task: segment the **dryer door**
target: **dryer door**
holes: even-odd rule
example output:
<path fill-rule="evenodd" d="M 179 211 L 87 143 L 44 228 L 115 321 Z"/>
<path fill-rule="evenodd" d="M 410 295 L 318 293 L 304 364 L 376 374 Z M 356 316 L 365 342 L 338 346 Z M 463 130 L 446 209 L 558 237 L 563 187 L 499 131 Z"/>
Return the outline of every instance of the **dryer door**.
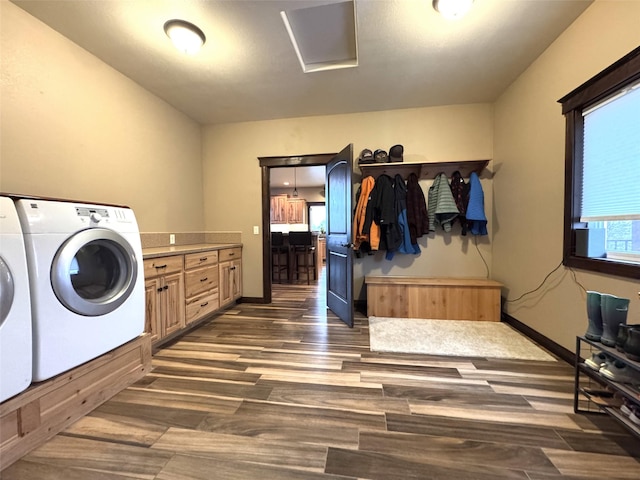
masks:
<path fill-rule="evenodd" d="M 0 255 L 0 326 L 2 325 L 9 314 L 13 303 L 14 293 L 14 283 L 11 271 L 2 257 Z"/>
<path fill-rule="evenodd" d="M 51 276 L 52 287 L 56 296 L 65 307 L 78 314 L 88 316 L 98 316 L 107 314 L 115 310 L 127 300 L 135 286 L 138 270 L 138 263 L 134 250 L 124 237 L 111 230 L 100 228 L 93 228 L 78 232 L 66 241 L 57 252 L 52 263 Z"/>

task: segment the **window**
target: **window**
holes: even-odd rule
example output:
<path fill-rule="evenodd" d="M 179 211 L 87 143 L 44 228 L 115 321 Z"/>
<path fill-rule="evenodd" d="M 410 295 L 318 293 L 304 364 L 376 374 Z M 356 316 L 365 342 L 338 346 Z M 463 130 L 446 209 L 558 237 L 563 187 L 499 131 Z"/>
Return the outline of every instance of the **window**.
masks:
<path fill-rule="evenodd" d="M 308 214 L 309 222 L 309 227 L 310 231 L 319 232 L 323 234 L 326 232 L 326 208 L 324 203 L 318 202 L 308 202 L 309 216 Z"/>
<path fill-rule="evenodd" d="M 563 262 L 567 266 L 632 278 L 640 278 L 640 49 L 639 47 L 558 101 L 566 118 L 565 199 L 564 241 Z"/>

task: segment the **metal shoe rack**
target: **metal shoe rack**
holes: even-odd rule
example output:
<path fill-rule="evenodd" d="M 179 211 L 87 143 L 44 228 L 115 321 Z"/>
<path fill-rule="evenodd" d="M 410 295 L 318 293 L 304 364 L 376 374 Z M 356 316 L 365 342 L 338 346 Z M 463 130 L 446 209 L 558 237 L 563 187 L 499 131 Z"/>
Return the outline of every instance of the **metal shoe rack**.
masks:
<path fill-rule="evenodd" d="M 581 336 L 577 336 L 576 343 L 575 372 L 574 407 L 574 413 L 607 413 L 618 421 L 640 439 L 640 425 L 635 424 L 616 406 L 607 404 L 607 398 L 593 395 L 592 391 L 601 390 L 606 387 L 640 408 L 640 391 L 631 387 L 630 385 L 616 382 L 609 379 L 584 364 L 585 354 L 588 359 L 593 353 L 602 352 L 624 363 L 627 367 L 632 368 L 640 373 L 640 363 L 629 359 L 625 354 L 618 351 L 612 347 L 608 347 L 598 342 L 591 341 Z"/>

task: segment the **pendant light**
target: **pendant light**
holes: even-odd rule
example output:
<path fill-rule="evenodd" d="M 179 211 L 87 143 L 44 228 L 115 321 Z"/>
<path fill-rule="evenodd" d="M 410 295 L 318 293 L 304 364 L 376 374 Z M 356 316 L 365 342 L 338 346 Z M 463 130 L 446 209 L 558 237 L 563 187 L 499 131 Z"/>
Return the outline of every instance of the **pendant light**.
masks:
<path fill-rule="evenodd" d="M 298 197 L 297 184 L 297 177 L 296 172 L 297 170 L 295 166 L 294 168 L 294 189 L 292 195 L 294 197 Z"/>

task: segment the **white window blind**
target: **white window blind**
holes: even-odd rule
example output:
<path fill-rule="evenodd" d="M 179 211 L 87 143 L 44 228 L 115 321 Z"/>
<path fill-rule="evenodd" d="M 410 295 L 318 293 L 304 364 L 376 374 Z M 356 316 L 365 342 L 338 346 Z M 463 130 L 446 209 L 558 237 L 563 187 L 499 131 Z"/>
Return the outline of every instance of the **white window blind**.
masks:
<path fill-rule="evenodd" d="M 613 97 L 584 112 L 583 178 L 582 187 L 581 221 L 630 220 L 640 220 L 640 82 Z"/>

